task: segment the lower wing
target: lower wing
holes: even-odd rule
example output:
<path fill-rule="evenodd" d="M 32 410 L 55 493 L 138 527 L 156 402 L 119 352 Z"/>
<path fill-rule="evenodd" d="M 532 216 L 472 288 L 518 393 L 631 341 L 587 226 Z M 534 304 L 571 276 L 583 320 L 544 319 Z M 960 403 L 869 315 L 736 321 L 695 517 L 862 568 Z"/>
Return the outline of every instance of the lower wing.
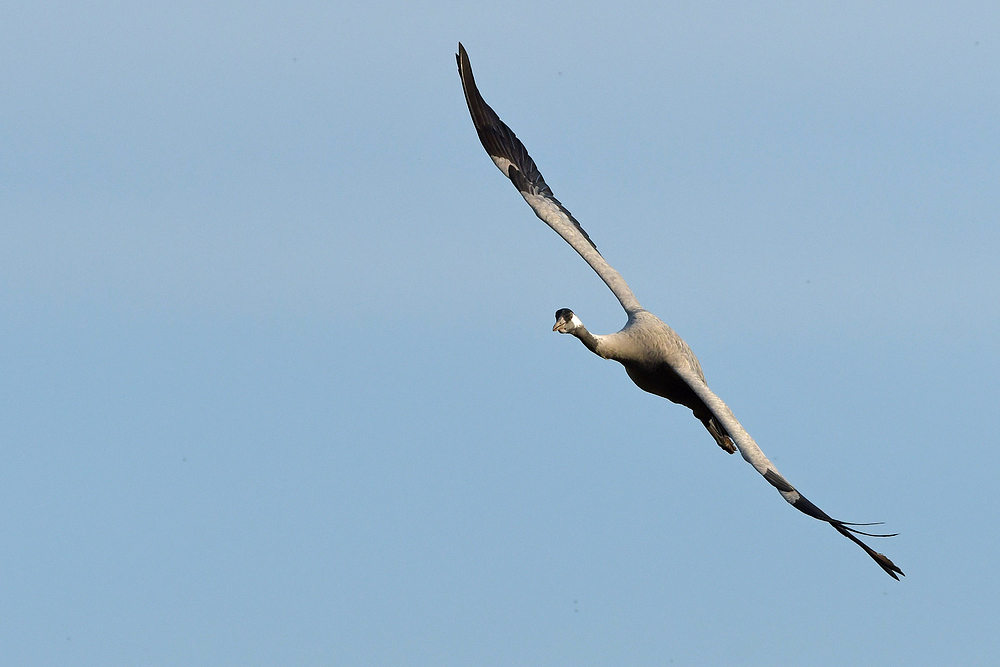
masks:
<path fill-rule="evenodd" d="M 709 389 L 706 383 L 692 372 L 676 371 L 701 399 L 732 438 L 743 458 L 755 468 L 782 496 L 787 502 L 800 511 L 816 519 L 827 522 L 843 535 L 859 546 L 890 576 L 897 580 L 899 575 L 906 576 L 889 558 L 871 548 L 859 539 L 858 535 L 873 537 L 891 537 L 896 534 L 882 534 L 870 533 L 859 530 L 855 527 L 874 524 L 855 524 L 834 519 L 803 496 L 782 476 L 735 417 L 727 405 Z"/>

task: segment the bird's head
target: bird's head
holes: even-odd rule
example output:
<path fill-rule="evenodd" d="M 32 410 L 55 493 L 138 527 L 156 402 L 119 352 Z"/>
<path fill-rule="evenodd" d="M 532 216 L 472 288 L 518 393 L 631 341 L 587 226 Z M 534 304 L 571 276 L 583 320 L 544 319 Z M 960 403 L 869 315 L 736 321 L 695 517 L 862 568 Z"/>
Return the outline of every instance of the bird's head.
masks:
<path fill-rule="evenodd" d="M 573 334 L 584 327 L 581 321 L 569 308 L 563 308 L 556 311 L 555 316 L 556 320 L 553 331 L 565 334 Z"/>

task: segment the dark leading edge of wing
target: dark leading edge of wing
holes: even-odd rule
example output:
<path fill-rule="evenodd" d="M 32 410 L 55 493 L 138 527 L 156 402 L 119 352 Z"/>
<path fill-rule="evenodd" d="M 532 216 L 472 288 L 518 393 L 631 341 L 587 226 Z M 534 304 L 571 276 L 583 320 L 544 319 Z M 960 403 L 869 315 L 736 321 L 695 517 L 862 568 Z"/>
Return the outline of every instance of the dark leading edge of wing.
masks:
<path fill-rule="evenodd" d="M 554 196 L 522 143 L 513 132 L 484 100 L 476 86 L 469 58 L 463 46 L 459 42 L 459 53 L 455 55 L 469 110 L 482 145 L 494 161 L 505 173 L 520 193 L 543 196 L 561 209 L 590 244 L 596 249 L 596 245 L 572 215 Z M 510 163 L 506 170 L 501 162 Z"/>

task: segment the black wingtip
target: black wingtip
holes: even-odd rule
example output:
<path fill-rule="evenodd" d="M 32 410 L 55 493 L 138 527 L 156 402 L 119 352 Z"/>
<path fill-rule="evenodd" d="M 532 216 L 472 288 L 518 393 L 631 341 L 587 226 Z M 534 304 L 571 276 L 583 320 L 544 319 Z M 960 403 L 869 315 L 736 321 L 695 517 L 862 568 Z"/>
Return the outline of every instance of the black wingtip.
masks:
<path fill-rule="evenodd" d="M 889 576 L 898 581 L 900 576 L 905 576 L 903 572 L 888 558 L 882 554 L 875 551 L 857 537 L 859 535 L 878 538 L 883 537 L 893 537 L 898 534 L 882 534 L 865 532 L 852 527 L 856 526 L 879 525 L 878 523 L 855 523 L 843 522 L 832 518 L 799 493 L 798 501 L 792 503 L 795 508 L 812 517 L 830 524 L 840 533 L 862 548 Z"/>
<path fill-rule="evenodd" d="M 832 521 L 831 524 L 836 530 L 859 546 L 890 576 L 895 580 L 899 581 L 899 576 L 905 576 L 901 569 L 882 553 L 876 552 L 854 535 L 857 531 L 852 530 L 840 522 Z M 874 535 L 874 537 L 887 537 L 890 535 Z M 867 533 L 860 533 L 867 535 Z"/>
<path fill-rule="evenodd" d="M 489 156 L 495 160 L 501 158 L 511 164 L 504 172 L 518 191 L 525 195 L 529 194 L 542 196 L 561 210 L 590 245 L 596 250 L 596 245 L 579 223 L 554 195 L 542 176 L 523 144 L 485 101 L 477 87 L 468 55 L 463 45 L 459 42 L 459 51 L 456 55 L 457 62 L 465 96 L 471 117 L 481 143 Z"/>

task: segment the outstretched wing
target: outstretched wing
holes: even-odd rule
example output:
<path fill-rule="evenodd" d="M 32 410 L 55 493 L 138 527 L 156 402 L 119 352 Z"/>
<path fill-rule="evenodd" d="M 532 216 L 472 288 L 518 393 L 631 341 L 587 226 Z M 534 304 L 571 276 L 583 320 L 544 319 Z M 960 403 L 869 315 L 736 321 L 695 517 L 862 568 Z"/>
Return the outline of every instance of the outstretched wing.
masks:
<path fill-rule="evenodd" d="M 539 218 L 545 222 L 573 247 L 604 281 L 619 300 L 626 312 L 631 313 L 641 310 L 641 306 L 620 274 L 609 265 L 597 250 L 596 246 L 571 213 L 556 199 L 521 142 L 512 131 L 485 102 L 476 86 L 467 52 L 460 42 L 456 57 L 466 99 L 474 125 L 482 144 L 497 167 L 507 176 Z"/>
<path fill-rule="evenodd" d="M 678 373 L 701 399 L 732 438 L 743 458 L 755 468 L 782 496 L 787 502 L 800 511 L 816 519 L 827 522 L 843 535 L 859 546 L 888 574 L 895 579 L 904 574 L 892 561 L 882 554 L 875 551 L 859 539 L 858 535 L 873 537 L 891 537 L 895 534 L 877 534 L 864 532 L 853 527 L 866 524 L 853 524 L 832 518 L 796 490 L 778 471 L 735 417 L 730 409 L 707 385 L 698 375 L 687 369 L 675 369 Z"/>
<path fill-rule="evenodd" d="M 468 56 L 460 43 L 456 57 L 468 107 L 481 142 L 495 164 L 510 180 L 538 216 L 574 248 L 605 282 L 629 314 L 643 310 L 622 277 L 603 258 L 590 238 L 570 212 L 556 199 L 521 142 L 510 129 L 484 101 L 476 86 Z M 776 469 L 737 420 L 726 404 L 713 393 L 692 368 L 674 369 L 699 397 L 732 438 L 743 457 L 795 508 L 812 517 L 830 524 L 840 533 L 857 544 L 891 576 L 896 580 L 903 572 L 886 557 L 867 546 L 857 536 L 885 537 L 890 536 L 863 532 L 853 527 L 861 524 L 852 524 L 832 518 L 799 493 Z"/>

